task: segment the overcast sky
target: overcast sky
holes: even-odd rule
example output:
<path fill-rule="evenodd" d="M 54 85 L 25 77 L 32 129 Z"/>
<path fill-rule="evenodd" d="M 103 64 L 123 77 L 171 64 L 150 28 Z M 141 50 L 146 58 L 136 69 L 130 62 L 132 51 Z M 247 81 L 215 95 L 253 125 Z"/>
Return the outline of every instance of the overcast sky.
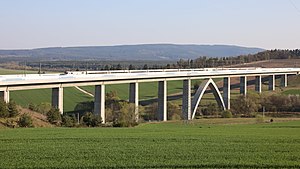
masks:
<path fill-rule="evenodd" d="M 0 49 L 38 48 L 42 47 L 67 46 L 97 46 L 108 45 L 162 43 L 191 44 L 229 44 L 250 47 L 259 47 L 267 49 L 278 48 L 282 49 L 289 48 L 289 49 L 300 48 L 300 0 L 0 0 Z"/>

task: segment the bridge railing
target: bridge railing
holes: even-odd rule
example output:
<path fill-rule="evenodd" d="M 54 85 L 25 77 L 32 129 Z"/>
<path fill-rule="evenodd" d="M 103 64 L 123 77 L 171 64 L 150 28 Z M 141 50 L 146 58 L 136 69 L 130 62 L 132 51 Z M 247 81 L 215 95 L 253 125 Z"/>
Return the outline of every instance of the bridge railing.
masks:
<path fill-rule="evenodd" d="M 192 71 L 190 72 L 197 71 L 207 71 L 224 70 L 252 70 L 259 69 L 256 67 L 250 67 L 246 68 L 206 68 L 188 69 L 156 69 L 138 70 L 118 70 L 100 71 L 67 71 L 66 74 L 82 75 L 85 74 L 104 74 L 121 73 L 139 73 L 156 72 L 183 72 Z"/>

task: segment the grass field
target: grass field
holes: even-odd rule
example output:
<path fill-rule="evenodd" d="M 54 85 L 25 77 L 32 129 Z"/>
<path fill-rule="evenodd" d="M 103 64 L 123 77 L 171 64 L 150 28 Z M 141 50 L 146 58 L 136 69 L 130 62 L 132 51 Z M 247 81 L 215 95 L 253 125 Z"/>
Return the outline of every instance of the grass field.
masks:
<path fill-rule="evenodd" d="M 153 123 L 143 124 L 134 128 L 38 128 L 16 129 L 0 129 L 0 168 L 117 168 L 300 168 L 300 121 L 294 121 L 278 123 L 276 118 L 274 123 L 256 124 L 237 124 L 240 123 L 255 123 L 255 119 L 203 119 L 201 120 L 196 120 L 191 124 L 186 124 L 182 122 Z"/>
<path fill-rule="evenodd" d="M 286 90 L 282 93 L 288 95 L 290 94 L 293 95 L 300 95 L 300 89 L 288 89 L 290 90 Z"/>
<path fill-rule="evenodd" d="M 24 70 L 16 70 L 10 69 L 0 68 L 0 75 L 4 75 L 17 74 L 24 74 Z M 34 73 L 38 73 L 35 71 L 26 71 L 26 73 L 30 74 Z"/>

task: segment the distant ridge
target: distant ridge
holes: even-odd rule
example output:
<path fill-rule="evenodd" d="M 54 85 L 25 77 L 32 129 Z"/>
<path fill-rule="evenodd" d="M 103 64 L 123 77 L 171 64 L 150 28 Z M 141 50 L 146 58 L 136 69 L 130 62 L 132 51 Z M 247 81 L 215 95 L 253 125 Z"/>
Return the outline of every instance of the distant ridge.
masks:
<path fill-rule="evenodd" d="M 27 59 L 52 60 L 105 60 L 109 61 L 120 60 L 153 60 L 155 61 L 164 60 L 194 59 L 200 56 L 217 57 L 226 57 L 242 55 L 252 54 L 264 51 L 264 49 L 258 48 L 251 48 L 238 46 L 228 45 L 189 45 L 167 44 L 142 44 L 138 45 L 129 45 L 107 46 L 94 46 L 72 47 L 61 47 L 43 48 L 23 50 L 0 50 L 0 58 L 22 58 L 26 57 Z"/>

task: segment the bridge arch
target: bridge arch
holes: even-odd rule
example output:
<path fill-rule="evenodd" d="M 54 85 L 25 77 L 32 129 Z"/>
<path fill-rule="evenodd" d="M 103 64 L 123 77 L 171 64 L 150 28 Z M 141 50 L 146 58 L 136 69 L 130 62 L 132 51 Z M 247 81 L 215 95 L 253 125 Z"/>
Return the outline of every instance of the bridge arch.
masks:
<path fill-rule="evenodd" d="M 195 94 L 193 99 L 192 102 L 192 118 L 190 119 L 194 119 L 196 112 L 198 106 L 204 94 L 207 87 L 210 87 L 217 102 L 220 107 L 224 110 L 226 109 L 223 98 L 217 86 L 214 81 L 210 78 L 211 79 L 204 80 L 201 84 L 197 90 L 196 94 Z"/>

